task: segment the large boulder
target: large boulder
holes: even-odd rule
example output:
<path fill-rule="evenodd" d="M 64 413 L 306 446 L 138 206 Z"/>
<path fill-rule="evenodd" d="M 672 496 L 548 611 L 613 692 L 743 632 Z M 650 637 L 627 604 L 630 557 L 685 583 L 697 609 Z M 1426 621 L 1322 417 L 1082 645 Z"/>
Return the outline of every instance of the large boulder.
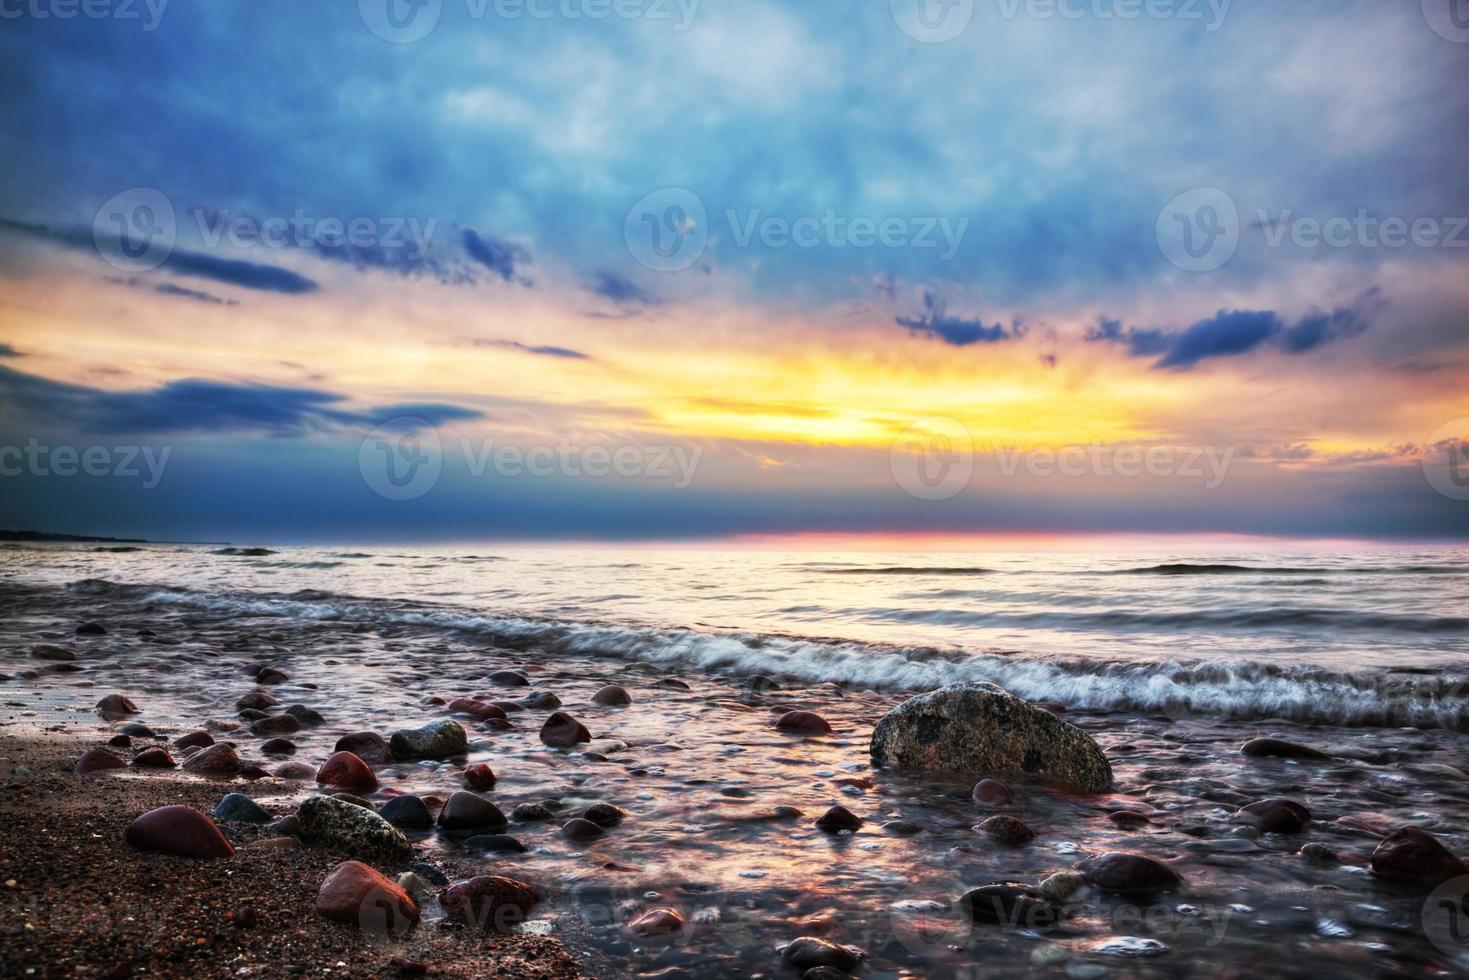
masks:
<path fill-rule="evenodd" d="M 967 682 L 948 686 L 907 700 L 890 711 L 873 730 L 871 755 L 877 765 L 977 779 L 987 777 L 1037 780 L 1063 784 L 1091 792 L 1108 791 L 1113 779 L 1111 768 L 1099 745 L 1086 733 L 1051 714 L 989 683 Z"/>
<path fill-rule="evenodd" d="M 235 853 L 233 847 L 210 818 L 194 808 L 183 805 L 169 805 L 146 812 L 132 821 L 125 833 L 127 843 L 141 850 L 205 859 L 229 857 Z"/>
<path fill-rule="evenodd" d="M 430 723 L 417 729 L 398 730 L 390 737 L 391 754 L 398 759 L 438 759 L 461 755 L 467 753 L 467 736 L 463 727 L 455 721 L 446 719 Z"/>
<path fill-rule="evenodd" d="M 332 797 L 316 795 L 304 801 L 296 814 L 300 823 L 302 840 L 310 846 L 333 850 L 351 857 L 369 860 L 374 858 L 394 862 L 405 862 L 412 859 L 412 848 L 405 836 L 375 811 Z"/>

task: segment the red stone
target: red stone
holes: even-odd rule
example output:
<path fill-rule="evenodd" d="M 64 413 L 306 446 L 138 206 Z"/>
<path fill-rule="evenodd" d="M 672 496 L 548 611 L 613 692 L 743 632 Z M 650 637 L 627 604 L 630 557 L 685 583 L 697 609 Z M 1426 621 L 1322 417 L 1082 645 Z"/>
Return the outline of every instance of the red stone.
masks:
<path fill-rule="evenodd" d="M 972 798 L 975 803 L 984 806 L 996 807 L 1010 805 L 1014 800 L 1014 793 L 1005 783 L 991 779 L 984 779 L 975 785 L 972 792 Z"/>
<path fill-rule="evenodd" d="M 481 763 L 469 766 L 464 773 L 464 778 L 467 787 L 474 790 L 484 790 L 492 788 L 497 781 L 497 777 L 489 765 Z"/>
<path fill-rule="evenodd" d="M 550 715 L 540 731 L 540 738 L 546 744 L 555 747 L 570 748 L 579 743 L 591 741 L 590 733 L 583 725 L 565 712 L 557 711 Z"/>
<path fill-rule="evenodd" d="M 370 731 L 361 731 L 342 736 L 334 746 L 333 752 L 349 751 L 355 754 L 364 761 L 373 764 L 384 764 L 393 761 L 389 744 L 381 735 Z"/>
<path fill-rule="evenodd" d="M 317 782 L 323 784 L 351 790 L 368 791 L 375 790 L 379 784 L 371 769 L 360 757 L 349 751 L 339 751 L 334 754 L 321 766 L 316 775 Z"/>
<path fill-rule="evenodd" d="M 203 748 L 214 744 L 215 740 L 208 732 L 200 730 L 186 734 L 175 740 L 174 746 L 180 749 L 195 746 Z"/>
<path fill-rule="evenodd" d="M 1451 853 L 1432 835 L 1416 827 L 1404 827 L 1383 840 L 1374 851 L 1371 857 L 1372 872 L 1377 876 L 1433 888 L 1453 878 L 1469 874 L 1469 867 Z"/>
<path fill-rule="evenodd" d="M 329 920 L 357 927 L 364 932 L 381 935 L 406 935 L 416 927 L 420 918 L 418 907 L 411 897 L 393 881 L 367 865 L 356 861 L 346 861 L 335 867 L 320 886 L 315 904 L 318 913 Z"/>
<path fill-rule="evenodd" d="M 228 743 L 218 743 L 198 752 L 186 759 L 182 767 L 184 771 L 212 778 L 232 778 L 240 773 L 242 762 L 234 747 Z"/>
<path fill-rule="evenodd" d="M 481 719 L 505 719 L 507 716 L 505 711 L 494 704 L 467 697 L 462 697 L 452 700 L 448 705 L 448 710 L 453 713 L 463 713 L 472 715 Z"/>
<path fill-rule="evenodd" d="M 153 747 L 140 752 L 133 760 L 132 766 L 146 768 L 173 768 L 178 764 L 167 751 L 160 747 Z"/>
<path fill-rule="evenodd" d="M 631 698 L 629 692 L 621 686 L 616 684 L 603 687 L 594 694 L 592 699 L 595 703 L 610 706 L 624 706 L 631 703 Z"/>
<path fill-rule="evenodd" d="M 85 774 L 107 770 L 125 768 L 127 764 L 123 759 L 103 749 L 92 749 L 84 753 L 75 764 L 74 771 L 79 774 Z"/>
<path fill-rule="evenodd" d="M 505 931 L 524 921 L 538 900 L 538 895 L 532 886 L 514 879 L 498 876 L 478 876 L 440 891 L 438 898 L 449 921 L 471 925 L 485 931 Z"/>
<path fill-rule="evenodd" d="M 314 778 L 315 772 L 309 765 L 299 762 L 289 762 L 277 767 L 274 774 L 281 778 L 297 780 Z"/>
<path fill-rule="evenodd" d="M 673 936 L 684 928 L 684 917 L 674 909 L 660 907 L 648 910 L 631 921 L 626 928 L 629 933 L 640 938 L 652 938 Z"/>
<path fill-rule="evenodd" d="M 128 715 L 141 713 L 139 708 L 128 698 L 119 694 L 110 694 L 99 701 L 96 706 L 96 710 L 105 718 L 111 719 L 124 717 Z"/>
<path fill-rule="evenodd" d="M 125 836 L 127 842 L 137 849 L 197 858 L 220 858 L 232 856 L 235 850 L 210 817 L 191 807 L 183 805 L 171 805 L 149 811 L 136 818 L 128 827 Z"/>
<path fill-rule="evenodd" d="M 268 740 L 261 745 L 261 751 L 266 753 L 275 754 L 294 754 L 297 748 L 296 744 L 292 740 L 285 738 L 273 738 Z"/>
<path fill-rule="evenodd" d="M 778 721 L 776 727 L 782 731 L 796 734 L 809 735 L 821 735 L 830 734 L 832 730 L 828 722 L 821 716 L 813 712 L 797 710 L 786 712 Z"/>

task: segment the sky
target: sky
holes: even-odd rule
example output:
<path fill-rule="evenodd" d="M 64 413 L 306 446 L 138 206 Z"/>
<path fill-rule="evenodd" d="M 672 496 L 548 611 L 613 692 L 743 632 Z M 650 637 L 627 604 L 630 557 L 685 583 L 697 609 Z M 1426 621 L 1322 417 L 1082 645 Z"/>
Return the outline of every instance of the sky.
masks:
<path fill-rule="evenodd" d="M 713 0 L 261 0 L 3 0 L 0 4 L 0 164 L 0 527 L 170 539 L 255 541 L 658 540 L 1165 533 L 1463 540 L 1469 528 L 1469 23 L 1451 0 L 870 0 L 847 4 Z"/>

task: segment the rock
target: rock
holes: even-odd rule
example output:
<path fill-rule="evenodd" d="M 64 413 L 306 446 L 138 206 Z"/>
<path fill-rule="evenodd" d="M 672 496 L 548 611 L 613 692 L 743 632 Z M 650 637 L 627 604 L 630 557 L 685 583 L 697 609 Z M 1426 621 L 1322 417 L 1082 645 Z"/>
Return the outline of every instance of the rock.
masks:
<path fill-rule="evenodd" d="M 901 820 L 893 820 L 882 824 L 881 829 L 886 833 L 898 836 L 910 836 L 922 832 L 922 827 L 909 821 Z"/>
<path fill-rule="evenodd" d="M 524 803 L 516 806 L 512 812 L 511 819 L 518 823 L 527 823 L 548 820 L 554 817 L 553 811 L 540 803 Z"/>
<path fill-rule="evenodd" d="M 1127 895 L 1143 895 L 1174 889 L 1182 884 L 1182 877 L 1168 865 L 1145 855 L 1124 851 L 1111 851 L 1085 858 L 1078 866 L 1088 883 L 1106 891 Z"/>
<path fill-rule="evenodd" d="M 307 706 L 299 704 L 294 704 L 285 709 L 284 714 L 296 718 L 302 728 L 313 728 L 318 727 L 325 723 L 323 716 L 315 710 Z"/>
<path fill-rule="evenodd" d="M 1098 744 L 1083 731 L 991 684 L 967 681 L 914 697 L 893 708 L 875 727 L 871 743 L 871 756 L 877 764 L 912 771 L 959 774 L 972 778 L 993 777 L 1046 780 L 1093 792 L 1104 792 L 1112 785 L 1112 769 Z"/>
<path fill-rule="evenodd" d="M 656 682 L 656 686 L 670 688 L 683 691 L 690 691 L 691 687 L 688 683 L 679 678 L 667 677 L 661 679 Z"/>
<path fill-rule="evenodd" d="M 131 723 L 123 726 L 120 730 L 123 733 L 136 738 L 146 738 L 151 739 L 157 737 L 152 729 L 147 726 L 140 723 Z"/>
<path fill-rule="evenodd" d="M 126 768 L 127 764 L 123 759 L 103 749 L 92 749 L 83 753 L 75 763 L 74 770 L 77 774 L 87 774 L 102 771 Z"/>
<path fill-rule="evenodd" d="M 336 867 L 323 882 L 318 891 L 315 906 L 318 913 L 329 920 L 358 927 L 363 931 L 374 934 L 400 936 L 410 933 L 419 922 L 419 910 L 413 899 L 396 883 L 367 865 L 357 861 L 346 861 Z"/>
<path fill-rule="evenodd" d="M 469 849 L 501 853 L 524 853 L 528 850 L 523 843 L 513 836 L 502 834 L 483 834 L 470 837 L 464 842 L 464 846 Z"/>
<path fill-rule="evenodd" d="M 126 841 L 136 849 L 204 859 L 230 857 L 235 853 L 233 847 L 210 818 L 192 807 L 181 805 L 169 805 L 149 811 L 136 818 L 128 827 L 125 834 Z"/>
<path fill-rule="evenodd" d="M 395 882 L 402 888 L 417 902 L 432 895 L 435 887 L 414 871 L 406 871 L 399 875 Z"/>
<path fill-rule="evenodd" d="M 223 797 L 212 812 L 215 819 L 220 820 L 265 824 L 271 822 L 272 816 L 248 796 L 238 793 L 230 793 Z"/>
<path fill-rule="evenodd" d="M 505 719 L 507 716 L 505 711 L 494 704 L 471 698 L 461 697 L 450 702 L 447 707 L 450 712 L 468 714 L 481 719 Z"/>
<path fill-rule="evenodd" d="M 1340 864 L 1340 857 L 1328 846 L 1319 842 L 1309 842 L 1301 846 L 1299 853 L 1302 858 L 1314 864 L 1325 866 Z"/>
<path fill-rule="evenodd" d="M 631 704 L 632 700 L 628 691 L 620 685 L 613 684 L 602 687 L 591 697 L 595 703 L 607 706 L 625 706 Z"/>
<path fill-rule="evenodd" d="M 780 950 L 784 961 L 799 971 L 827 967 L 850 973 L 858 966 L 862 957 L 850 947 L 839 945 L 823 938 L 811 936 L 797 938 Z"/>
<path fill-rule="evenodd" d="M 1117 826 L 1125 830 L 1134 830 L 1150 824 L 1151 820 L 1147 814 L 1134 810 L 1122 809 L 1108 813 L 1107 820 Z"/>
<path fill-rule="evenodd" d="M 78 625 L 75 630 L 76 635 L 81 636 L 100 636 L 107 635 L 107 630 L 100 623 L 89 621 Z"/>
<path fill-rule="evenodd" d="M 823 717 L 816 713 L 807 711 L 796 710 L 787 712 L 777 721 L 776 726 L 778 730 L 794 734 L 809 735 L 824 735 L 831 734 L 832 730 L 829 724 Z"/>
<path fill-rule="evenodd" d="M 171 755 L 164 749 L 160 747 L 153 747 L 144 750 L 133 758 L 132 766 L 142 768 L 173 768 L 178 765 Z"/>
<path fill-rule="evenodd" d="M 854 832 L 862 826 L 863 820 L 842 805 L 834 805 L 815 821 L 815 825 L 824 832 L 836 834 L 843 831 Z"/>
<path fill-rule="evenodd" d="M 456 791 L 447 800 L 439 814 L 437 824 L 441 829 L 449 831 L 496 831 L 504 829 L 508 823 L 502 811 L 493 803 L 473 793 L 465 791 Z"/>
<path fill-rule="evenodd" d="M 304 801 L 297 812 L 301 838 L 308 845 L 337 851 L 356 858 L 406 862 L 412 858 L 412 848 L 402 833 L 373 811 L 328 796 L 313 796 Z"/>
<path fill-rule="evenodd" d="M 446 874 L 435 865 L 426 861 L 410 861 L 407 868 L 420 876 L 431 884 L 441 888 L 450 885 L 450 880 Z"/>
<path fill-rule="evenodd" d="M 465 768 L 464 777 L 466 786 L 473 790 L 486 790 L 492 788 L 498 779 L 489 765 L 482 763 L 478 763 Z"/>
<path fill-rule="evenodd" d="M 263 710 L 279 705 L 280 701 L 268 692 L 258 689 L 236 700 L 236 710 Z"/>
<path fill-rule="evenodd" d="M 300 820 L 293 814 L 289 814 L 271 822 L 267 829 L 271 832 L 278 835 L 287 835 L 293 838 L 299 838 L 301 831 Z"/>
<path fill-rule="evenodd" d="M 261 751 L 268 754 L 285 755 L 294 754 L 298 748 L 292 740 L 284 738 L 271 738 L 260 746 Z"/>
<path fill-rule="evenodd" d="M 529 686 L 529 680 L 524 674 L 511 670 L 500 670 L 490 674 L 487 679 L 492 683 L 503 686 Z"/>
<path fill-rule="evenodd" d="M 1034 839 L 1035 833 L 1021 821 L 1009 815 L 995 815 L 978 824 L 978 830 L 1001 843 L 1013 846 L 1018 846 L 1029 842 Z"/>
<path fill-rule="evenodd" d="M 395 758 L 407 760 L 428 758 L 437 759 L 466 754 L 467 748 L 467 736 L 463 727 L 453 720 L 446 719 L 432 722 L 417 729 L 400 730 L 394 733 L 390 740 L 390 750 Z"/>
<path fill-rule="evenodd" d="M 99 701 L 95 707 L 97 712 L 106 720 L 118 720 L 129 715 L 141 713 L 135 703 L 125 696 L 118 694 L 110 694 Z"/>
<path fill-rule="evenodd" d="M 540 738 L 545 744 L 555 747 L 570 748 L 580 743 L 591 741 L 590 733 L 583 725 L 564 712 L 556 711 L 548 717 L 540 731 Z"/>
<path fill-rule="evenodd" d="M 960 902 L 961 911 L 975 924 L 1004 926 L 1009 929 L 1025 928 L 1037 931 L 1049 930 L 1061 922 L 1064 913 L 1060 904 L 1044 891 L 1014 882 L 996 882 L 973 889 L 962 896 Z"/>
<path fill-rule="evenodd" d="M 583 814 L 583 818 L 604 828 L 609 828 L 620 824 L 628 815 L 627 811 L 613 805 L 603 802 L 590 805 Z"/>
<path fill-rule="evenodd" d="M 109 739 L 107 744 L 112 747 L 121 748 L 128 748 L 132 745 L 132 740 L 130 736 L 123 734 L 118 734 Z"/>
<path fill-rule="evenodd" d="M 502 876 L 478 876 L 440 891 L 438 898 L 449 921 L 469 925 L 484 931 L 507 931 L 525 921 L 538 899 L 535 889 L 529 884 Z"/>
<path fill-rule="evenodd" d="M 75 651 L 62 647 L 49 644 L 38 644 L 32 648 L 31 654 L 33 658 L 52 662 L 74 662 L 77 658 Z"/>
<path fill-rule="evenodd" d="M 316 780 L 320 784 L 358 791 L 371 791 L 378 788 L 379 782 L 369 766 L 360 758 L 350 751 L 341 751 L 333 754 L 320 768 L 316 774 Z"/>
<path fill-rule="evenodd" d="M 660 907 L 647 910 L 628 923 L 626 929 L 629 934 L 643 939 L 667 937 L 681 932 L 684 926 L 684 918 L 677 910 Z"/>
<path fill-rule="evenodd" d="M 1433 888 L 1453 878 L 1469 873 L 1463 861 L 1453 855 L 1432 835 L 1416 827 L 1405 827 L 1392 834 L 1380 843 L 1372 853 L 1371 866 L 1373 873 L 1378 876 L 1428 888 Z"/>
<path fill-rule="evenodd" d="M 239 712 L 238 716 L 241 720 L 252 724 L 257 721 L 270 717 L 267 711 L 254 709 L 244 709 Z"/>
<path fill-rule="evenodd" d="M 1081 874 L 1070 871 L 1062 871 L 1051 875 L 1042 880 L 1039 885 L 1039 890 L 1056 902 L 1063 903 L 1086 884 L 1085 879 Z"/>
<path fill-rule="evenodd" d="M 1242 745 L 1240 751 L 1246 756 L 1256 758 L 1280 758 L 1304 760 L 1330 760 L 1332 756 L 1311 747 L 1275 738 L 1260 737 L 1249 740 Z"/>
<path fill-rule="evenodd" d="M 289 762 L 275 768 L 274 775 L 280 778 L 296 780 L 314 779 L 316 770 L 307 764 L 300 762 Z"/>
<path fill-rule="evenodd" d="M 572 841 L 584 841 L 593 840 L 604 835 L 604 828 L 589 820 L 582 818 L 573 818 L 562 827 L 562 835 Z"/>
<path fill-rule="evenodd" d="M 402 795 L 389 800 L 380 807 L 378 811 L 383 818 L 396 827 L 411 830 L 429 830 L 433 824 L 433 818 L 429 809 L 422 799 L 415 795 Z"/>
<path fill-rule="evenodd" d="M 389 965 L 397 970 L 399 976 L 416 977 L 426 975 L 429 970 L 429 964 L 399 955 L 394 957 L 389 961 Z"/>
<path fill-rule="evenodd" d="M 292 734 L 298 732 L 301 727 L 299 720 L 294 716 L 287 714 L 268 716 L 255 721 L 251 725 L 251 733 L 257 736 L 271 736 Z"/>
<path fill-rule="evenodd" d="M 254 764 L 247 764 L 242 767 L 239 774 L 241 778 L 252 781 L 269 777 L 270 773 L 261 766 Z"/>
<path fill-rule="evenodd" d="M 211 778 L 232 778 L 240 773 L 242 762 L 234 747 L 228 743 L 217 743 L 198 752 L 191 756 L 182 765 L 184 771 Z"/>
<path fill-rule="evenodd" d="M 333 752 L 350 751 L 369 764 L 385 764 L 394 761 L 388 742 L 380 735 L 369 731 L 361 731 L 345 735 L 338 739 L 334 747 Z"/>
<path fill-rule="evenodd" d="M 1304 831 L 1311 822 L 1310 812 L 1303 806 L 1287 799 L 1273 798 L 1249 804 L 1236 812 L 1235 819 L 1268 833 L 1296 834 Z"/>
<path fill-rule="evenodd" d="M 228 921 L 236 929 L 252 929 L 257 927 L 259 923 L 259 915 L 252 906 L 242 906 L 228 913 Z"/>
<path fill-rule="evenodd" d="M 285 682 L 290 679 L 288 674 L 279 669 L 271 667 L 263 667 L 256 676 L 256 680 L 258 684 L 267 685 L 277 685 Z"/>
<path fill-rule="evenodd" d="M 181 749 L 192 747 L 207 747 L 215 744 L 214 738 L 207 732 L 201 730 L 185 734 L 174 741 L 174 747 Z"/>
<path fill-rule="evenodd" d="M 520 703 L 526 708 L 540 710 L 553 709 L 561 706 L 562 702 L 553 692 L 533 692 L 520 699 Z"/>
<path fill-rule="evenodd" d="M 1014 793 L 1005 783 L 992 779 L 982 779 L 974 787 L 971 795 L 974 802 L 980 806 L 995 807 L 1008 806 L 1014 802 Z"/>
<path fill-rule="evenodd" d="M 331 794 L 334 798 L 357 806 L 372 812 L 376 812 L 376 809 L 371 802 L 364 798 L 348 792 L 336 792 Z"/>

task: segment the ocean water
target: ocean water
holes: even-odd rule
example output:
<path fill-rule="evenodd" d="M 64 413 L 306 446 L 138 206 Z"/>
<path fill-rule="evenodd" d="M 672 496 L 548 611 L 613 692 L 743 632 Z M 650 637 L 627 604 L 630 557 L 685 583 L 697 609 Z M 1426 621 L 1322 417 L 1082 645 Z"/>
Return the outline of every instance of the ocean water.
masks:
<path fill-rule="evenodd" d="M 1469 730 L 1469 547 L 1372 547 L 941 553 L 566 548 L 282 547 L 258 556 L 237 548 L 153 545 L 131 549 L 14 545 L 0 551 L 0 577 L 79 589 L 122 586 L 160 603 L 258 615 L 437 627 L 510 648 L 651 662 L 679 670 L 780 674 L 810 682 L 833 681 L 884 691 L 919 691 L 960 680 L 990 680 L 1026 698 L 1087 710 L 1159 711 L 1359 726 L 1398 725 Z"/>

